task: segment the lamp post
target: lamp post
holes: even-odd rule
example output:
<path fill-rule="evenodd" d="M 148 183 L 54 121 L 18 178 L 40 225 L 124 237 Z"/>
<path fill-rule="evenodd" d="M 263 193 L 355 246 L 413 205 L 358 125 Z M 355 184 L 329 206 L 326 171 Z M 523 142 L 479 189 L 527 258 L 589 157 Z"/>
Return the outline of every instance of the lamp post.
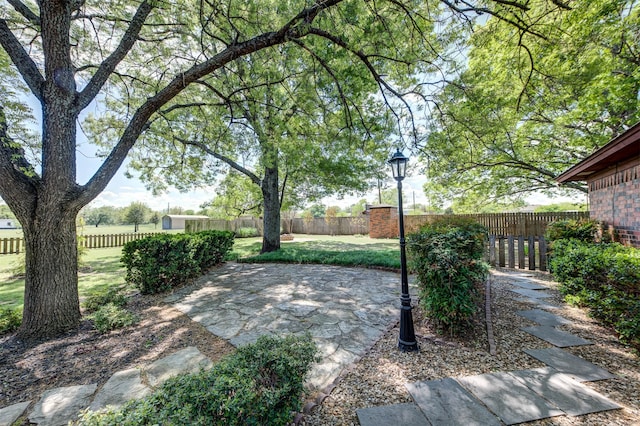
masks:
<path fill-rule="evenodd" d="M 406 247 L 404 232 L 404 223 L 402 201 L 402 181 L 405 177 L 408 160 L 398 149 L 397 151 L 388 162 L 391 166 L 393 172 L 393 176 L 397 182 L 399 211 L 398 209 L 401 264 L 401 298 L 400 333 L 398 343 L 399 350 L 407 352 L 419 350 L 415 336 L 412 315 L 411 299 L 409 294 L 408 283 L 406 257 Z"/>

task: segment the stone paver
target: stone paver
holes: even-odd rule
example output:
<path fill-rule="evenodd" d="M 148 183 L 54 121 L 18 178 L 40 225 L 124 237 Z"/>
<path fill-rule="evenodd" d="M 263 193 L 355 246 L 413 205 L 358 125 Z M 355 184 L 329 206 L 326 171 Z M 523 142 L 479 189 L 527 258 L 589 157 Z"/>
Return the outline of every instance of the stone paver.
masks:
<path fill-rule="evenodd" d="M 97 411 L 108 406 L 118 408 L 128 401 L 134 399 L 139 399 L 151 393 L 151 388 L 147 386 L 142 382 L 141 371 L 138 369 L 129 369 L 114 373 L 95 396 L 90 406 L 90 411 Z"/>
<path fill-rule="evenodd" d="M 566 347 L 588 345 L 594 344 L 592 342 L 570 333 L 556 329 L 556 328 L 548 326 L 536 326 L 534 327 L 528 327 L 522 328 L 522 330 L 558 347 Z"/>
<path fill-rule="evenodd" d="M 544 291 L 540 290 L 533 290 L 522 288 L 517 288 L 509 290 L 527 298 L 538 299 L 544 298 L 548 298 L 552 297 L 552 295 Z"/>
<path fill-rule="evenodd" d="M 545 286 L 531 281 L 530 279 L 526 278 L 515 278 L 517 279 L 513 279 L 511 283 L 516 286 L 523 289 L 534 290 L 544 290 L 549 288 Z"/>
<path fill-rule="evenodd" d="M 413 404 L 398 404 L 357 409 L 356 412 L 360 425 L 373 426 L 388 426 L 392 425 L 403 426 L 429 426 L 431 425 L 419 408 Z"/>
<path fill-rule="evenodd" d="M 29 421 L 40 426 L 60 426 L 67 425 L 70 420 L 76 419 L 80 411 L 88 407 L 91 401 L 92 396 L 96 390 L 98 384 L 90 384 L 58 388 L 52 389 L 45 392 L 37 403 L 32 412 L 28 417 Z"/>
<path fill-rule="evenodd" d="M 525 349 L 524 352 L 537 359 L 556 370 L 569 376 L 578 381 L 594 381 L 615 378 L 616 376 L 608 371 L 592 363 L 559 348 L 547 348 L 545 349 Z"/>
<path fill-rule="evenodd" d="M 26 401 L 20 403 L 14 404 L 10 406 L 0 409 L 0 426 L 10 426 L 22 415 L 23 415 L 28 406 L 31 404 L 31 401 Z"/>
<path fill-rule="evenodd" d="M 518 311 L 516 312 L 518 315 L 536 322 L 541 325 L 548 326 L 554 326 L 570 324 L 570 321 L 562 317 L 548 312 L 540 309 L 532 309 L 534 310 L 522 311 Z"/>
<path fill-rule="evenodd" d="M 445 379 L 418 382 L 405 385 L 411 396 L 418 406 L 433 425 L 449 425 L 454 426 L 458 425 L 473 426 L 501 426 L 499 419 L 491 413 L 472 395 L 451 378 L 443 378 Z"/>
<path fill-rule="evenodd" d="M 557 371 L 549 367 L 536 369 L 526 370 L 510 373 L 517 378 L 530 389 L 542 396 L 548 401 L 570 416 L 575 416 L 602 411 L 622 408 L 617 404 L 584 385 Z"/>
<path fill-rule="evenodd" d="M 310 332 L 318 346 L 323 360 L 312 369 L 308 383 L 311 388 L 321 389 L 332 383 L 342 370 L 350 365 L 399 318 L 400 275 L 392 272 L 321 265 L 253 264 L 227 263 L 199 280 L 196 285 L 179 290 L 165 300 L 216 335 L 237 346 L 254 342 L 260 335 Z"/>
<path fill-rule="evenodd" d="M 160 359 L 154 362 L 144 369 L 149 385 L 156 387 L 160 385 L 169 378 L 178 374 L 195 373 L 203 369 L 209 369 L 213 364 L 211 360 L 200 352 L 196 347 L 188 347 L 166 357 Z"/>
<path fill-rule="evenodd" d="M 517 298 L 516 301 L 524 302 L 529 303 L 541 309 L 550 310 L 552 311 L 560 308 L 561 306 L 554 302 L 548 300 L 544 298 L 528 298 Z"/>
<path fill-rule="evenodd" d="M 505 423 L 509 425 L 563 415 L 564 413 L 525 385 L 514 376 L 505 372 L 499 372 L 459 378 L 455 379 L 472 393 Z"/>

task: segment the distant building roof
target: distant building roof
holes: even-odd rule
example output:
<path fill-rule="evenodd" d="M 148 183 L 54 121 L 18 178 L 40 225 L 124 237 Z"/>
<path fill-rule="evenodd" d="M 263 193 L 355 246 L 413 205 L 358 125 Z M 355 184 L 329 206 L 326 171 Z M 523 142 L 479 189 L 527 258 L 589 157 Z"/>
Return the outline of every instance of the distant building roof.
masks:
<path fill-rule="evenodd" d="M 166 215 L 162 217 L 168 217 L 172 219 L 209 219 L 209 217 L 208 216 L 198 215 Z"/>
<path fill-rule="evenodd" d="M 639 122 L 579 163 L 558 176 L 556 179 L 559 183 L 563 183 L 573 181 L 587 181 L 590 176 L 594 174 L 607 169 L 621 162 L 640 156 L 640 122 Z"/>

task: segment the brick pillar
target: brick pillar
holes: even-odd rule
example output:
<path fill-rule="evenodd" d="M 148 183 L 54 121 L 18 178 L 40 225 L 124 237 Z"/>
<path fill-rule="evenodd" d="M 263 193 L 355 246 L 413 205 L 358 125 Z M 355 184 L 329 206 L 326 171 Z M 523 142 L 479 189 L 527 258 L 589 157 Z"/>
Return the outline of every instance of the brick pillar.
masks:
<path fill-rule="evenodd" d="M 369 234 L 370 238 L 397 238 L 399 234 L 398 225 L 398 216 L 397 207 L 388 205 L 369 206 Z"/>

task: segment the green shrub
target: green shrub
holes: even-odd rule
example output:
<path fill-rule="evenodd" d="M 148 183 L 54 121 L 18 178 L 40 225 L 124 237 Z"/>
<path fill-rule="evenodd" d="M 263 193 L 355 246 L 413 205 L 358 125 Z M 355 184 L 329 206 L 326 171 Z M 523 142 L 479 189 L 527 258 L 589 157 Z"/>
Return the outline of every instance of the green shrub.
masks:
<path fill-rule="evenodd" d="M 573 239 L 588 242 L 596 242 L 601 232 L 601 227 L 600 223 L 594 220 L 586 219 L 570 219 L 566 220 L 561 220 L 550 223 L 548 225 L 545 232 L 545 238 L 549 243 L 553 243 L 553 241 L 564 239 Z"/>
<path fill-rule="evenodd" d="M 623 246 L 617 243 L 595 244 L 574 239 L 562 240 L 554 241 L 553 251 L 549 261 L 550 270 L 560 283 L 559 289 L 567 302 L 589 308 L 589 314 L 603 323 L 614 328 L 619 335 L 621 341 L 640 351 L 640 250 Z"/>
<path fill-rule="evenodd" d="M 83 425 L 284 425 L 290 424 L 295 412 L 301 410 L 304 392 L 303 385 L 305 376 L 316 359 L 316 347 L 309 334 L 302 337 L 281 337 L 261 336 L 256 343 L 238 348 L 237 352 L 226 357 L 208 371 L 171 378 L 145 399 L 131 401 L 119 410 L 110 410 L 98 413 L 86 412 L 79 422 Z"/>
<path fill-rule="evenodd" d="M 126 281 L 136 286 L 144 294 L 160 293 L 185 283 L 189 280 L 200 275 L 211 267 L 221 262 L 233 246 L 233 233 L 225 231 L 204 231 L 191 234 L 161 234 L 127 243 L 123 249 L 122 261 L 127 268 Z"/>
<path fill-rule="evenodd" d="M 88 314 L 96 311 L 101 307 L 109 303 L 122 308 L 127 304 L 127 296 L 123 293 L 121 288 L 108 288 L 110 289 L 90 293 L 83 302 L 83 307 Z"/>
<path fill-rule="evenodd" d="M 256 237 L 260 236 L 259 232 L 257 228 L 249 227 L 242 227 L 237 230 L 235 234 L 236 238 L 243 238 Z"/>
<path fill-rule="evenodd" d="M 487 229 L 476 222 L 463 218 L 447 217 L 424 226 L 416 233 L 408 236 L 408 247 L 411 260 L 411 267 L 417 274 L 421 303 L 427 312 L 428 316 L 450 332 L 455 332 L 472 318 L 478 310 L 479 298 L 478 286 L 485 281 L 488 271 L 488 265 L 482 261 L 485 249 Z"/>
<path fill-rule="evenodd" d="M 17 330 L 21 324 L 22 318 L 22 309 L 0 308 L 0 335 L 2 335 Z"/>
<path fill-rule="evenodd" d="M 132 325 L 136 323 L 138 319 L 134 314 L 112 303 L 108 303 L 102 306 L 93 313 L 90 317 L 93 320 L 95 328 L 101 333 L 106 333 L 112 330 Z"/>

